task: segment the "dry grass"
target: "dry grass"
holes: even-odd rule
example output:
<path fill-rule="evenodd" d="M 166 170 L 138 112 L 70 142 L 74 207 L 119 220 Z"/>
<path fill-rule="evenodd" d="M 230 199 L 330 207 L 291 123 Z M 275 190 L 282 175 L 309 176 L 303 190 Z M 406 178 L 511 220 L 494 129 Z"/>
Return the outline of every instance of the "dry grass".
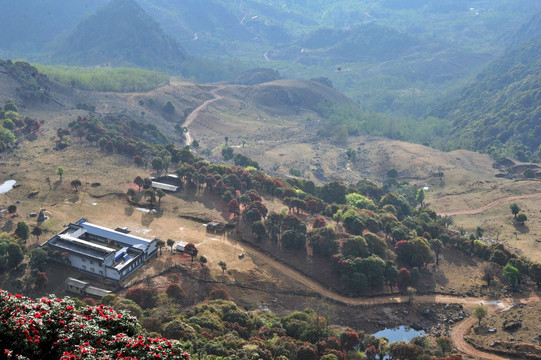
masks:
<path fill-rule="evenodd" d="M 508 352 L 521 358 L 526 353 L 530 353 L 535 359 L 541 356 L 541 346 L 539 335 L 541 331 L 541 304 L 537 303 L 531 303 L 510 308 L 490 315 L 482 321 L 481 326 L 476 325 L 471 328 L 467 338 L 471 342 L 478 348 Z M 521 326 L 517 331 L 504 331 L 503 324 L 510 321 L 520 322 Z M 521 348 L 518 343 L 536 344 L 534 345 L 527 345 Z M 491 329 L 496 332 L 488 332 Z"/>

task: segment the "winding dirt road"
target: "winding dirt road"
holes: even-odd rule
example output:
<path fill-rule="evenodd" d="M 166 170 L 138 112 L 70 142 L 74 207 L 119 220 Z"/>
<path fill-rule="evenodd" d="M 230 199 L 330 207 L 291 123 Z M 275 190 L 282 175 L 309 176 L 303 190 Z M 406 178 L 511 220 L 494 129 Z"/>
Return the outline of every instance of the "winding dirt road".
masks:
<path fill-rule="evenodd" d="M 462 321 L 456 325 L 452 328 L 450 337 L 454 347 L 462 353 L 466 354 L 475 358 L 475 359 L 496 360 L 509 360 L 512 358 L 503 357 L 493 354 L 484 352 L 477 349 L 467 342 L 464 337 L 469 330 L 475 323 L 477 320 L 474 318 L 469 318 Z"/>
<path fill-rule="evenodd" d="M 224 86 L 219 86 L 210 91 L 210 94 L 212 94 L 213 98 L 205 101 L 191 112 L 186 119 L 183 125 L 184 127 L 188 128 L 194 120 L 198 117 L 200 112 L 204 110 L 210 104 L 219 100 L 223 99 L 223 96 L 217 94 L 218 91 L 224 89 Z M 190 145 L 193 141 L 188 129 L 186 133 L 186 145 Z"/>
<path fill-rule="evenodd" d="M 293 268 L 264 253 L 250 243 L 242 242 L 242 246 L 255 264 L 269 266 L 281 274 L 302 284 L 315 293 L 327 298 L 347 305 L 358 306 L 367 306 L 391 304 L 406 303 L 409 301 L 409 296 L 397 294 L 395 295 L 382 295 L 368 298 L 358 297 L 348 297 L 336 293 Z M 451 340 L 455 348 L 461 352 L 476 359 L 497 360 L 510 360 L 510 358 L 506 358 L 493 354 L 484 352 L 477 349 L 467 342 L 464 337 L 476 320 L 475 318 L 468 318 L 458 323 L 452 328 L 451 335 Z M 468 297 L 434 294 L 428 295 L 417 295 L 413 298 L 415 303 L 430 304 L 434 303 L 447 304 L 460 304 L 472 307 L 483 303 L 492 305 L 487 305 L 491 311 L 499 310 L 498 305 L 490 303 L 489 299 L 473 297 Z M 541 301 L 540 297 L 536 295 L 532 295 L 527 297 L 508 299 L 504 302 L 514 304 L 536 302 Z"/>
<path fill-rule="evenodd" d="M 438 213 L 438 215 L 445 216 L 468 215 L 474 215 L 482 213 L 487 210 L 498 205 L 511 201 L 523 199 L 541 198 L 541 193 L 535 193 L 531 194 L 527 194 L 511 196 L 500 198 L 478 208 L 469 210 L 460 210 L 443 213 Z"/>

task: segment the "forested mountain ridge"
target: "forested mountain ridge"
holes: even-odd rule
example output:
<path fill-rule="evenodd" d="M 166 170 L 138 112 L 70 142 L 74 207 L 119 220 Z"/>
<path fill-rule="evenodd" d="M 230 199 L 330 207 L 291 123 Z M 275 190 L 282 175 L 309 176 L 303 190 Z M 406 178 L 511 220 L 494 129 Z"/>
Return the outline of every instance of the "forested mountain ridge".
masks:
<path fill-rule="evenodd" d="M 528 41 L 541 37 L 541 12 L 538 12 L 533 15 L 525 22 L 518 27 L 506 40 L 509 49 L 515 48 Z"/>
<path fill-rule="evenodd" d="M 272 68 L 284 77 L 305 78 L 328 77 L 337 88 L 367 110 L 417 117 L 422 116 L 452 90 L 456 90 L 485 63 L 499 54 L 506 45 L 507 34 L 521 24 L 526 16 L 539 9 L 540 4 L 533 0 L 515 2 L 507 0 L 466 2 L 425 0 L 372 2 L 344 0 L 300 2 L 286 1 L 282 2 L 257 0 L 233 1 L 214 0 L 173 2 L 164 0 L 137 0 L 138 4 L 159 24 L 166 34 L 177 40 L 190 55 L 233 64 L 225 66 L 199 59 L 188 59 L 181 74 L 195 77 L 200 81 L 230 80 L 250 66 Z M 21 1 L 8 1 L 0 4 L 0 41 L 0 54 L 5 53 L 4 57 L 32 59 L 37 62 L 44 62 L 44 54 L 56 37 L 57 45 L 71 27 L 104 4 L 105 0 L 88 0 L 67 4 L 63 1 L 40 3 L 40 12 L 23 10 L 34 5 Z M 317 33 L 319 29 L 331 29 L 341 36 L 332 46 L 310 45 L 309 51 L 302 52 L 306 39 Z M 66 58 L 55 57 L 48 62 L 74 65 L 90 62 L 68 53 Z M 157 54 L 143 51 L 147 59 L 134 65 L 156 68 L 164 60 L 151 58 Z M 108 61 L 96 47 L 97 60 L 90 63 L 117 64 Z M 32 33 L 20 27 L 29 22 Z M 131 54 L 114 51 L 125 59 Z M 55 14 L 54 23 L 44 18 Z M 135 45 L 146 37 L 137 36 Z M 419 42 L 424 46 L 406 46 Z M 133 63 L 124 59 L 123 66 Z M 41 40 L 37 43 L 32 32 Z M 76 54 L 79 49 L 70 47 Z"/>
<path fill-rule="evenodd" d="M 480 74 L 475 82 L 460 93 L 457 97 L 435 111 L 434 115 L 451 119 L 450 139 L 449 144 L 453 148 L 464 148 L 485 151 L 496 157 L 513 156 L 522 161 L 538 161 L 541 157 L 541 111 L 538 105 L 541 98 L 541 38 L 537 38 L 511 50 L 490 65 Z"/>
<path fill-rule="evenodd" d="M 53 60 L 73 65 L 92 66 L 96 65 L 115 66 L 131 66 L 155 69 L 167 69 L 171 71 L 180 71 L 182 62 L 186 57 L 186 53 L 178 43 L 162 31 L 157 23 L 133 0 L 114 0 L 80 23 L 51 56 Z"/>

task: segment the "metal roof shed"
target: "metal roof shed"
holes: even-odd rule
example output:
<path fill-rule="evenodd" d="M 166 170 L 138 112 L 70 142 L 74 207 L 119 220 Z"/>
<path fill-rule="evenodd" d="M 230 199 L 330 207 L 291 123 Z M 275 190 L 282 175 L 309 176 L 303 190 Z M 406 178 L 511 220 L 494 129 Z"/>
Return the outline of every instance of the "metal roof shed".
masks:
<path fill-rule="evenodd" d="M 177 192 L 178 190 L 178 186 L 176 186 L 159 182 L 152 181 L 151 187 L 162 190 L 172 192 Z"/>
<path fill-rule="evenodd" d="M 85 289 L 85 293 L 91 296 L 93 296 L 101 298 L 111 293 L 111 291 L 95 287 L 91 286 L 89 286 Z"/>

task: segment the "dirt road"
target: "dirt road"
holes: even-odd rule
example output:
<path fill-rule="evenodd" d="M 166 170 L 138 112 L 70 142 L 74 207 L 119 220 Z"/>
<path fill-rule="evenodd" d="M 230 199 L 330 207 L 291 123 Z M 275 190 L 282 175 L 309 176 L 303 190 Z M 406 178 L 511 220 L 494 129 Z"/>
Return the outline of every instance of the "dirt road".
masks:
<path fill-rule="evenodd" d="M 300 283 L 321 296 L 349 305 L 357 306 L 370 305 L 406 303 L 410 300 L 408 295 L 397 294 L 381 295 L 373 297 L 350 297 L 339 294 L 331 290 L 291 267 L 262 252 L 254 246 L 246 242 L 242 242 L 243 247 L 256 265 L 264 265 L 269 266 L 280 273 Z M 481 303 L 488 303 L 495 299 L 489 299 L 473 297 L 465 297 L 456 295 L 434 294 L 422 294 L 414 296 L 414 303 L 455 303 L 470 306 L 475 306 Z M 509 303 L 527 303 L 541 300 L 536 294 L 528 297 L 519 297 L 512 299 L 505 299 Z"/>
<path fill-rule="evenodd" d="M 456 325 L 452 328 L 450 337 L 454 347 L 459 351 L 472 357 L 476 359 L 495 360 L 510 360 L 510 358 L 504 357 L 499 356 L 494 354 L 484 352 L 477 349 L 471 345 L 466 341 L 464 337 L 469 330 L 475 323 L 477 320 L 474 318 L 469 318 L 462 321 Z"/>
<path fill-rule="evenodd" d="M 205 101 L 191 112 L 186 119 L 183 125 L 184 127 L 188 128 L 191 124 L 197 117 L 201 111 L 202 111 L 210 104 L 219 100 L 223 99 L 223 96 L 217 94 L 218 91 L 222 90 L 225 86 L 219 86 L 209 92 L 213 95 L 213 98 Z M 186 145 L 190 145 L 192 141 L 192 138 L 188 130 L 186 133 Z"/>
<path fill-rule="evenodd" d="M 395 295 L 382 295 L 368 298 L 358 297 L 349 297 L 338 294 L 306 276 L 295 269 L 265 254 L 249 243 L 243 242 L 243 247 L 256 265 L 264 265 L 269 266 L 283 275 L 300 283 L 321 296 L 349 305 L 358 306 L 365 306 L 404 303 L 409 302 L 409 296 L 397 294 Z M 465 341 L 464 336 L 475 322 L 476 318 L 468 318 L 456 324 L 453 328 L 451 334 L 451 339 L 453 346 L 461 352 L 470 356 L 476 359 L 499 360 L 509 360 L 509 359 L 489 353 L 483 352 L 475 348 Z M 434 294 L 428 295 L 416 295 L 413 300 L 416 303 L 430 304 L 435 303 L 448 304 L 455 303 L 473 307 L 481 303 L 488 304 L 493 304 L 488 306 L 491 311 L 497 311 L 498 305 L 488 299 L 473 297 L 468 297 Z M 528 297 L 519 297 L 505 300 L 506 303 L 528 303 L 541 301 L 540 297 L 536 295 L 532 295 Z"/>
<path fill-rule="evenodd" d="M 526 199 L 541 198 L 541 193 L 535 193 L 531 194 L 526 194 L 506 197 L 495 200 L 485 205 L 475 209 L 467 210 L 460 210 L 443 213 L 438 213 L 438 215 L 445 216 L 468 215 L 474 215 L 482 213 L 487 210 L 495 206 L 508 202 L 522 199 Z"/>

